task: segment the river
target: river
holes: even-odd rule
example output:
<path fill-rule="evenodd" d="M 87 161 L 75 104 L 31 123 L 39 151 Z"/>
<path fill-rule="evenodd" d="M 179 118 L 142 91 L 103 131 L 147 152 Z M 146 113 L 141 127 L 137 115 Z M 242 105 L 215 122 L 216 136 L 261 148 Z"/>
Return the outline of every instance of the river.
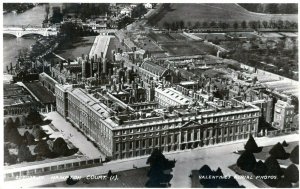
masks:
<path fill-rule="evenodd" d="M 8 26 L 17 25 L 22 25 L 26 26 L 28 25 L 41 27 L 46 15 L 45 6 L 47 5 L 39 5 L 20 14 L 8 13 L 4 15 L 3 16 L 3 23 L 4 27 L 8 25 Z M 6 65 L 9 65 L 11 61 L 15 66 L 16 59 L 20 50 L 27 48 L 29 49 L 31 45 L 35 43 L 36 39 L 31 37 L 32 38 L 23 38 L 25 37 L 19 38 L 13 37 L 8 35 L 4 35 L 3 38 L 3 47 L 4 45 L 3 52 L 3 68 L 6 73 Z M 53 6 L 59 6 L 62 4 L 50 4 L 50 15 Z"/>

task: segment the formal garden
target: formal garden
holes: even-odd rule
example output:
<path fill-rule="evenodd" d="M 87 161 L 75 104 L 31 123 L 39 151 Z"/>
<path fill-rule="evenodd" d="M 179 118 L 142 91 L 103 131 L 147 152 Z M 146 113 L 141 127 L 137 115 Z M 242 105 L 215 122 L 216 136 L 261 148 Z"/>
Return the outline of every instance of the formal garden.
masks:
<path fill-rule="evenodd" d="M 18 164 L 24 162 L 31 162 L 62 157 L 70 156 L 78 152 L 78 149 L 73 147 L 69 148 L 70 144 L 61 137 L 49 134 L 43 128 L 44 126 L 51 125 L 51 120 L 46 120 L 44 121 L 42 116 L 36 110 L 31 110 L 28 115 L 23 118 L 16 117 L 15 119 L 11 118 L 6 119 L 4 126 L 4 165 L 11 165 Z"/>
<path fill-rule="evenodd" d="M 230 166 L 230 168 L 240 175 L 245 176 L 251 182 L 255 185 L 259 187 L 292 188 L 299 188 L 299 172 L 298 168 L 299 162 L 299 146 L 298 142 L 287 143 L 286 141 L 281 142 L 283 143 L 278 143 L 272 146 L 259 147 L 251 135 L 244 147 L 245 150 L 237 152 L 240 154 L 235 165 Z"/>

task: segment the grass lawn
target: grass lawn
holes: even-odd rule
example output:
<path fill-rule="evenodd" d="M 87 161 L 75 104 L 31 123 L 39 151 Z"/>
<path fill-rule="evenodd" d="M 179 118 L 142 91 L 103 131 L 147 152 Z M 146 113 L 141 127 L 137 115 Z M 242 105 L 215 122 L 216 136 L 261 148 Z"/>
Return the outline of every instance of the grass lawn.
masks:
<path fill-rule="evenodd" d="M 214 47 L 204 43 L 205 42 L 194 41 L 191 41 L 187 42 L 181 42 L 165 43 L 160 46 L 164 47 L 162 48 L 168 51 L 171 55 L 182 56 L 197 55 L 212 54 L 216 54 L 217 52 L 217 51 Z"/>
<path fill-rule="evenodd" d="M 118 172 L 114 172 L 113 174 L 117 174 L 117 180 L 92 179 L 88 180 L 88 183 L 83 181 L 85 179 L 81 179 L 77 184 L 71 186 L 74 187 L 95 187 L 106 188 L 108 187 L 119 188 L 123 187 L 128 188 L 144 188 L 146 183 L 148 179 L 147 174 L 149 168 L 147 167 L 145 168 L 141 168 L 130 170 Z M 67 182 L 61 182 L 49 185 L 45 185 L 44 187 L 66 187 L 70 186 L 65 183 Z"/>
<path fill-rule="evenodd" d="M 259 20 L 261 21 L 265 20 L 268 21 L 272 19 L 277 20 L 281 19 L 282 20 L 286 20 L 293 21 L 297 22 L 297 14 L 282 15 L 284 14 L 262 14 L 258 13 L 250 12 L 238 5 L 233 3 L 227 4 L 220 4 L 222 3 L 214 4 L 209 4 L 203 3 L 195 4 L 191 3 L 187 4 L 187 3 L 181 4 L 183 3 L 177 4 L 175 3 L 170 5 L 170 7 L 166 7 L 157 14 L 157 16 L 150 18 L 149 22 L 159 26 L 163 26 L 164 22 L 172 23 L 173 22 L 183 20 L 186 25 L 189 21 L 193 24 L 198 21 L 201 22 L 209 22 L 213 21 L 217 22 L 222 21 L 232 22 L 237 21 L 241 22 L 242 21 L 255 21 Z M 151 19 L 156 20 L 153 23 Z"/>
<path fill-rule="evenodd" d="M 174 39 L 173 37 L 168 34 L 162 33 L 153 33 L 153 32 L 149 34 L 149 38 L 150 37 L 157 42 L 173 41 Z"/>
<path fill-rule="evenodd" d="M 170 33 L 170 37 L 171 35 L 174 39 L 179 40 L 189 40 L 191 39 L 187 37 L 181 33 Z"/>
<path fill-rule="evenodd" d="M 196 35 L 198 37 L 203 38 L 201 39 L 211 41 L 216 40 L 227 40 L 227 36 L 226 38 L 225 33 L 196 33 L 192 35 Z"/>

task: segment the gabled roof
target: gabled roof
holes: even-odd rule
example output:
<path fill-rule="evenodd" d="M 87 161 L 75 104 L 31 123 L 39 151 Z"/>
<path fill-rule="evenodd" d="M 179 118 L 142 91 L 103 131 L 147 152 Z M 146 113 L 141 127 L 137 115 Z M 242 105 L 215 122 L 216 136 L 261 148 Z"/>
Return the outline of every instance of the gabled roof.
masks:
<path fill-rule="evenodd" d="M 167 70 L 167 68 L 165 68 L 157 64 L 156 64 L 151 60 L 148 59 L 146 60 L 142 63 L 141 68 L 142 68 L 152 73 L 161 77 Z"/>

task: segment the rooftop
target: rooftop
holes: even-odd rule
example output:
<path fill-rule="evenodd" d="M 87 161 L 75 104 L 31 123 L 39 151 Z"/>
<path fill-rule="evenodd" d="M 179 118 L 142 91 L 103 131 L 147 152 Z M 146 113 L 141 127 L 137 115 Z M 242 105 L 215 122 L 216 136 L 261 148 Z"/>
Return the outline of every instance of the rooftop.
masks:
<path fill-rule="evenodd" d="M 51 103 L 55 103 L 56 99 L 52 92 L 48 91 L 41 83 L 37 81 L 35 81 L 28 83 L 24 83 L 24 84 L 29 91 L 42 103 L 44 104 Z"/>
<path fill-rule="evenodd" d="M 182 105 L 186 105 L 192 102 L 193 101 L 192 98 L 189 97 L 184 95 L 180 92 L 172 88 L 164 88 L 164 89 L 160 87 L 159 87 L 155 89 L 155 91 L 159 91 L 158 92 L 163 94 L 169 98 L 170 98 L 178 103 Z"/>

